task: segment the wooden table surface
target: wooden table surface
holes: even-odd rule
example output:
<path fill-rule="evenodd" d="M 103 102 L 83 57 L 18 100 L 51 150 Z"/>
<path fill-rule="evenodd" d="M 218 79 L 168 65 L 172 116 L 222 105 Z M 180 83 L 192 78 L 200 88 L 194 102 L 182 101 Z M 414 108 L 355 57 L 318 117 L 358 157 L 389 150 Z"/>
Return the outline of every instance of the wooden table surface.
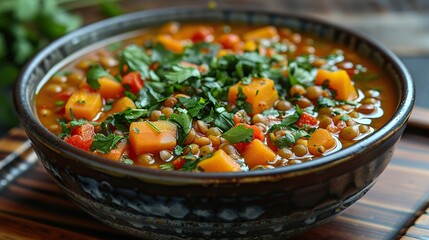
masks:
<path fill-rule="evenodd" d="M 413 113 L 410 124 L 398 145 L 392 160 L 375 185 L 364 197 L 332 221 L 292 238 L 296 240 L 305 239 L 372 239 L 376 240 L 391 239 L 429 239 L 429 165 L 429 111 L 424 108 L 416 108 Z M 133 239 L 107 226 L 106 226 L 86 214 L 66 198 L 43 168 L 32 150 L 23 130 L 17 128 L 11 130 L 8 135 L 0 140 L 0 240 L 28 239 Z M 354 26 L 370 33 L 378 31 L 371 22 L 388 25 L 383 31 L 390 29 L 393 33 L 400 28 L 398 22 L 414 25 L 414 29 L 427 28 L 428 23 L 429 1 L 379 1 L 375 0 L 361 1 L 342 0 L 336 1 L 321 1 L 316 4 L 312 1 L 304 0 L 275 1 L 271 0 L 263 1 L 249 0 L 248 3 L 267 8 L 286 8 L 293 6 L 296 11 L 311 11 L 320 16 Z M 397 33 L 397 39 L 389 37 L 391 33 L 378 34 L 380 40 L 400 55 L 410 55 L 429 54 L 429 31 L 423 32 L 412 46 L 403 43 L 405 36 Z M 170 6 L 171 1 L 142 1 L 131 0 L 121 2 L 126 12 L 150 8 Z M 99 19 L 99 14 L 90 8 L 78 9 L 85 17 L 86 24 Z M 195 1 L 180 1 L 180 5 L 195 3 Z M 240 0 L 233 3 L 245 2 Z"/>

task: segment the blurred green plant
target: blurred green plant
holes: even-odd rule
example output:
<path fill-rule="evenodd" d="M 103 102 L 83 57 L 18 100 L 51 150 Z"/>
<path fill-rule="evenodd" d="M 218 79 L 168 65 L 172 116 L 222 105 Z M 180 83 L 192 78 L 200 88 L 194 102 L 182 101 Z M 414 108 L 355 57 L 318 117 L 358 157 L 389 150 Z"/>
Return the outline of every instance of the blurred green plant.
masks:
<path fill-rule="evenodd" d="M 12 101 L 12 86 L 22 66 L 39 50 L 48 43 L 72 30 L 76 29 L 82 25 L 83 21 L 82 16 L 76 13 L 80 9 L 86 7 L 97 6 L 102 14 L 106 17 L 115 16 L 123 13 L 116 0 L 1 0 L 0 3 L 0 130 L 14 126 L 18 124 L 13 108 Z"/>

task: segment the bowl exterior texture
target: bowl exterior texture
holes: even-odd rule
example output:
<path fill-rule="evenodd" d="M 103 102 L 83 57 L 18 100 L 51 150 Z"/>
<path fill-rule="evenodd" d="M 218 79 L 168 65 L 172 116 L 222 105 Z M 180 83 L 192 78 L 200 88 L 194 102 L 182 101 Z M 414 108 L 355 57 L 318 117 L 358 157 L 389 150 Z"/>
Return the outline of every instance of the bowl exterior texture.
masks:
<path fill-rule="evenodd" d="M 270 238 L 274 237 L 283 238 L 297 232 L 301 232 L 327 220 L 343 211 L 366 193 L 391 159 L 395 142 L 400 134 L 367 153 L 368 158 L 359 158 L 359 165 L 342 164 L 316 173 L 298 177 L 252 183 L 209 184 L 205 185 L 180 184 L 163 186 L 159 183 L 146 182 L 142 179 L 102 171 L 75 163 L 73 157 L 64 155 L 51 149 L 42 142 L 32 139 L 36 150 L 45 167 L 66 194 L 83 209 L 98 219 L 120 230 L 149 239 L 163 239 L 212 237 L 252 239 L 256 236 Z"/>
<path fill-rule="evenodd" d="M 327 220 L 340 213 L 364 195 L 374 183 L 392 157 L 395 145 L 403 131 L 412 106 L 414 90 L 408 74 L 396 57 L 382 47 L 360 35 L 314 19 L 278 13 L 264 13 L 259 11 L 230 9 L 205 10 L 188 8 L 142 12 L 108 20 L 79 30 L 55 42 L 41 52 L 24 70 L 17 85 L 15 101 L 18 113 L 37 154 L 45 167 L 69 198 L 94 217 L 115 228 L 146 239 L 230 238 L 249 239 L 262 238 L 282 238 L 308 229 Z M 195 21 L 199 19 L 222 21 L 239 21 L 286 26 L 299 31 L 310 32 L 332 41 L 345 44 L 372 59 L 390 74 L 399 91 L 398 110 L 391 122 L 361 143 L 320 160 L 290 167 L 257 173 L 247 173 L 236 175 L 220 174 L 202 176 L 185 173 L 168 173 L 119 165 L 73 148 L 51 134 L 38 123 L 33 109 L 34 93 L 44 75 L 62 59 L 76 51 L 108 37 L 172 20 L 184 20 Z"/>

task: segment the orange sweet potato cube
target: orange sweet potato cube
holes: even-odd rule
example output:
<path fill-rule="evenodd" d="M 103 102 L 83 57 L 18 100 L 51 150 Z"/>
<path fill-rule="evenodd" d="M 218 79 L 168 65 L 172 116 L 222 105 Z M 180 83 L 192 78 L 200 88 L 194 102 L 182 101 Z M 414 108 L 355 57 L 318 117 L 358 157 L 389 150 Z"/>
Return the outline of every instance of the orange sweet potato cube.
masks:
<path fill-rule="evenodd" d="M 68 100 L 65 106 L 65 114 L 68 119 L 72 119 L 70 109 L 75 117 L 75 118 L 80 119 L 82 118 L 91 121 L 98 115 L 101 110 L 103 106 L 101 95 L 98 93 L 89 92 L 81 90 L 73 93 Z"/>
<path fill-rule="evenodd" d="M 241 171 L 240 165 L 227 154 L 224 150 L 220 149 L 221 150 L 218 150 L 210 157 L 201 161 L 202 162 L 198 163 L 197 167 L 202 169 L 206 172 L 236 172 Z"/>
<path fill-rule="evenodd" d="M 349 76 L 345 70 L 340 70 L 333 72 L 323 69 L 319 69 L 316 76 L 315 81 L 315 85 L 322 85 L 325 81 L 329 81 L 329 88 L 334 89 L 337 94 L 335 98 L 339 100 L 351 101 L 357 98 L 358 96 L 357 92 Z"/>
<path fill-rule="evenodd" d="M 273 107 L 275 102 L 279 99 L 277 90 L 274 85 L 274 81 L 267 78 L 254 78 L 249 84 L 245 85 L 240 82 L 230 87 L 228 95 L 228 100 L 229 104 L 235 105 L 239 88 L 241 88 L 243 93 L 246 97 L 246 102 L 252 105 L 252 113 L 255 114 L 260 113 L 264 111 Z"/>
<path fill-rule="evenodd" d="M 270 162 L 271 162 L 276 159 L 276 154 L 265 144 L 258 139 L 256 139 L 248 144 L 242 154 L 244 158 L 246 163 L 249 167 L 251 169 L 256 166 L 261 165 L 267 165 L 269 161 Z"/>
<path fill-rule="evenodd" d="M 152 122 L 145 121 L 141 122 L 134 122 L 130 125 L 129 136 L 129 141 L 133 149 L 136 154 L 149 153 L 156 153 L 162 150 L 172 150 L 175 148 L 177 140 L 177 128 L 175 124 L 167 121 L 156 121 Z"/>

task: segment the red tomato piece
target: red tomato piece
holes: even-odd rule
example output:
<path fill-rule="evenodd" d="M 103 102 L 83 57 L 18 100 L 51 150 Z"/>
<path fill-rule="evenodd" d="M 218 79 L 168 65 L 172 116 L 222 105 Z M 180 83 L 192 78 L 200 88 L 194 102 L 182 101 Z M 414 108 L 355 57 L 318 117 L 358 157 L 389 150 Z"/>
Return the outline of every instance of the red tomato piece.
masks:
<path fill-rule="evenodd" d="M 88 123 L 81 126 L 76 127 L 72 130 L 71 134 L 73 135 L 77 135 L 81 136 L 84 141 L 88 141 L 93 139 L 94 135 L 95 135 L 94 126 Z"/>
<path fill-rule="evenodd" d="M 211 32 L 208 28 L 205 27 L 201 27 L 197 29 L 192 36 L 191 39 L 194 43 L 197 42 L 205 42 L 209 41 L 213 39 L 213 36 Z"/>
<path fill-rule="evenodd" d="M 300 128 L 301 128 L 305 125 L 313 126 L 317 125 L 318 121 L 317 118 L 309 114 L 304 112 L 301 116 L 301 117 L 296 123 L 296 125 Z"/>
<path fill-rule="evenodd" d="M 253 129 L 253 135 L 252 140 L 257 139 L 261 141 L 264 141 L 265 137 L 261 129 L 255 125 L 251 125 L 240 123 L 236 124 L 236 126 L 238 126 L 242 125 L 246 127 L 247 128 Z M 234 144 L 234 145 L 239 152 L 244 151 L 244 150 L 250 142 L 249 143 L 241 142 L 242 143 L 238 143 Z"/>
<path fill-rule="evenodd" d="M 70 91 L 62 91 L 64 92 L 57 93 L 55 98 L 58 100 L 62 101 L 67 102 L 67 101 L 70 97 L 72 94 L 72 92 Z"/>
<path fill-rule="evenodd" d="M 64 141 L 68 142 L 67 143 L 73 146 L 86 151 L 90 151 L 91 143 L 92 143 L 92 139 L 85 141 L 82 136 L 78 135 L 74 135 Z"/>
<path fill-rule="evenodd" d="M 179 159 L 175 159 L 173 162 L 173 165 L 175 170 L 180 170 L 186 162 L 186 159 L 182 158 L 177 158 Z"/>
<path fill-rule="evenodd" d="M 131 72 L 122 77 L 122 84 L 126 89 L 128 88 L 124 86 L 129 86 L 129 91 L 133 93 L 133 94 L 137 94 L 141 88 L 142 89 L 144 86 L 144 82 L 141 78 L 140 72 Z"/>

